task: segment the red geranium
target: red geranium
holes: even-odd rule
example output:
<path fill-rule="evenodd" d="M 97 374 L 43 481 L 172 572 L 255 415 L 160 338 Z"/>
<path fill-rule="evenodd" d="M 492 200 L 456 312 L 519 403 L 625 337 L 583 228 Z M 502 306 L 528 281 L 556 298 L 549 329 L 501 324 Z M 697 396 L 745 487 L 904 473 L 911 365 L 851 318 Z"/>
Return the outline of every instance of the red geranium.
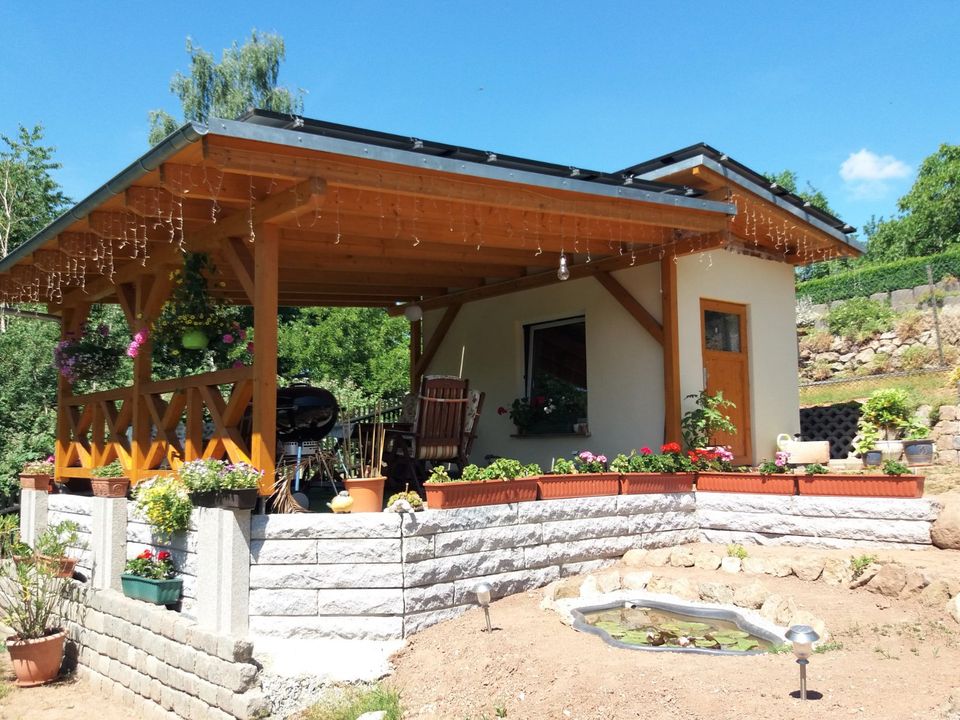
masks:
<path fill-rule="evenodd" d="M 174 578 L 176 571 L 170 551 L 162 550 L 155 554 L 148 548 L 142 551 L 137 557 L 126 562 L 124 573 L 140 577 L 158 580 Z"/>
<path fill-rule="evenodd" d="M 648 455 L 652 454 L 652 450 L 648 447 L 645 446 L 640 449 L 640 453 L 643 455 Z"/>
<path fill-rule="evenodd" d="M 168 559 L 172 556 L 171 555 L 168 551 L 160 551 L 157 556 L 158 560 L 163 561 Z"/>
<path fill-rule="evenodd" d="M 507 408 L 501 406 L 497 408 L 497 413 L 502 416 L 503 415 L 507 414 L 508 412 Z"/>
<path fill-rule="evenodd" d="M 662 453 L 666 453 L 679 454 L 681 451 L 680 445 L 676 442 L 673 442 L 662 445 L 661 450 Z"/>
<path fill-rule="evenodd" d="M 146 549 L 138 555 L 138 559 L 143 559 L 148 560 L 152 558 L 153 555 L 150 549 Z"/>

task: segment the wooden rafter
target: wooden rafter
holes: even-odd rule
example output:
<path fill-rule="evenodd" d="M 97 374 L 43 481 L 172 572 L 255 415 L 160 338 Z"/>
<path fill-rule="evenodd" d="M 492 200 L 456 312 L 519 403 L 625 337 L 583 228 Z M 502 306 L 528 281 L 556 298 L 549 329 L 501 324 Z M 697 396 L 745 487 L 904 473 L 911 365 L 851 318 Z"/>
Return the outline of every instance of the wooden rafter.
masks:
<path fill-rule="evenodd" d="M 593 275 L 608 292 L 655 340 L 662 345 L 664 340 L 662 326 L 631 293 L 608 272 L 604 271 L 598 271 Z"/>

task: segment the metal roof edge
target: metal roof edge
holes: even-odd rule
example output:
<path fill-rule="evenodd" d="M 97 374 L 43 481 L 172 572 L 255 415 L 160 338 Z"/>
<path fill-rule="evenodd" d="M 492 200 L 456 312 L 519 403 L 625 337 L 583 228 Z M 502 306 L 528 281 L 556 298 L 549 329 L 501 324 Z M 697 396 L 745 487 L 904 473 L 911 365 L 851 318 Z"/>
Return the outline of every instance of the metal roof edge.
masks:
<path fill-rule="evenodd" d="M 299 131 L 295 129 L 278 128 L 240 121 L 233 121 L 210 118 L 208 133 L 305 149 L 449 173 L 609 197 L 640 201 L 655 204 L 732 215 L 736 214 L 735 206 L 729 203 L 655 192 L 634 188 L 593 183 L 575 178 L 564 178 L 523 170 L 505 168 L 474 162 L 422 154 L 411 150 L 390 148 L 371 143 L 335 138 Z"/>
<path fill-rule="evenodd" d="M 700 154 L 675 163 L 644 173 L 639 177 L 651 180 L 699 166 L 704 166 L 797 217 L 847 245 L 861 251 L 861 247 L 846 234 L 793 204 L 785 201 L 777 195 L 717 161 L 704 154 Z"/>
<path fill-rule="evenodd" d="M 48 241 L 77 221 L 85 217 L 103 202 L 127 189 L 137 180 L 156 169 L 164 162 L 184 147 L 201 139 L 207 132 L 207 128 L 201 124 L 189 122 L 172 133 L 127 167 L 81 201 L 65 212 L 31 238 L 15 249 L 0 261 L 0 272 L 4 272 L 31 253 L 39 249 Z"/>

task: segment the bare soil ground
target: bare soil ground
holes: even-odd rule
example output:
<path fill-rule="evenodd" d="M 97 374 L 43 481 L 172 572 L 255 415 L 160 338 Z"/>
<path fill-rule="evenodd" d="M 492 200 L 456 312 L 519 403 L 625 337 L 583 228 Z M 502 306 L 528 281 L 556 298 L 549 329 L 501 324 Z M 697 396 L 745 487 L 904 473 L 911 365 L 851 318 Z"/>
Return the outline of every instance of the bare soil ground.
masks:
<path fill-rule="evenodd" d="M 4 651 L 0 656 L 0 675 L 5 688 L 0 691 L 0 720 L 129 720 L 137 716 L 133 709 L 126 707 L 117 701 L 96 691 L 88 684 L 72 677 L 44 686 L 26 689 L 17 688 L 13 683 L 14 679 L 9 662 L 9 657 Z"/>
<path fill-rule="evenodd" d="M 397 671 L 387 682 L 400 689 L 407 718 L 419 720 L 456 720 L 504 717 L 525 720 L 622 720 L 638 718 L 728 719 L 789 717 L 804 718 L 960 718 L 960 626 L 939 608 L 926 608 L 913 600 L 890 599 L 869 592 L 786 578 L 746 576 L 722 578 L 715 572 L 686 568 L 652 568 L 659 574 L 740 584 L 758 580 L 770 590 L 794 599 L 799 606 L 824 619 L 834 641 L 843 646 L 814 656 L 809 667 L 809 688 L 823 696 L 804 704 L 789 695 L 798 688 L 798 667 L 792 655 L 719 657 L 622 650 L 561 624 L 556 613 L 539 609 L 541 591 L 506 598 L 490 606 L 496 632 L 480 632 L 484 621 L 479 610 L 421 632 L 394 658 Z M 922 564 L 960 567 L 958 553 L 932 551 Z"/>

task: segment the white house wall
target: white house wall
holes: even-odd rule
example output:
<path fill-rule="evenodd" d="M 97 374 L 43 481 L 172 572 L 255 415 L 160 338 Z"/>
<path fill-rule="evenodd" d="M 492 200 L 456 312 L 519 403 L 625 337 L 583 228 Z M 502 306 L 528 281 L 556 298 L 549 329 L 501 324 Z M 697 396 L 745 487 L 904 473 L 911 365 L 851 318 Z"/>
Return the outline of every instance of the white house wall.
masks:
<path fill-rule="evenodd" d="M 463 350 L 463 373 L 473 387 L 486 392 L 486 401 L 471 459 L 482 464 L 487 454 L 512 457 L 549 466 L 551 459 L 585 448 L 610 455 L 647 445 L 655 447 L 663 440 L 663 372 L 661 347 L 594 278 L 585 278 L 463 305 L 427 372 L 431 374 L 458 374 Z M 683 398 L 702 389 L 700 298 L 708 298 L 747 305 L 753 449 L 756 461 L 773 453 L 777 434 L 799 432 L 797 361 L 793 269 L 787 264 L 719 251 L 687 256 L 678 259 L 678 314 L 681 391 Z M 515 429 L 507 415 L 498 415 L 496 409 L 523 395 L 523 325 L 581 315 L 586 316 L 589 438 L 514 438 Z M 655 263 L 619 271 L 613 275 L 659 320 L 661 311 L 659 266 Z M 424 334 L 427 339 L 442 315 L 442 310 L 425 314 Z M 684 400 L 684 412 L 693 406 Z"/>
<path fill-rule="evenodd" d="M 661 442 L 663 434 L 663 371 L 661 347 L 594 278 L 585 278 L 463 305 L 429 368 L 429 374 L 457 374 L 464 349 L 464 374 L 472 387 L 486 392 L 486 401 L 471 459 L 481 464 L 487 454 L 512 457 L 548 467 L 552 458 L 586 448 L 611 454 Z M 524 351 L 523 325 L 581 315 L 586 317 L 589 437 L 513 439 L 515 429 L 508 415 L 498 415 L 497 407 L 509 407 L 513 399 L 524 395 L 523 374 Z M 661 306 L 659 272 L 656 263 L 617 272 L 614 276 L 659 320 Z M 442 315 L 442 310 L 425 314 L 424 334 L 427 339 Z"/>
<path fill-rule="evenodd" d="M 706 254 L 681 257 L 678 261 L 678 309 L 680 376 L 682 396 L 698 393 L 703 388 L 700 298 L 744 304 L 747 308 L 752 444 L 755 461 L 772 457 L 778 433 L 799 433 L 799 406 L 798 367 L 795 320 L 794 270 L 788 264 L 715 250 Z M 692 407 L 692 402 L 684 399 L 683 412 Z"/>

